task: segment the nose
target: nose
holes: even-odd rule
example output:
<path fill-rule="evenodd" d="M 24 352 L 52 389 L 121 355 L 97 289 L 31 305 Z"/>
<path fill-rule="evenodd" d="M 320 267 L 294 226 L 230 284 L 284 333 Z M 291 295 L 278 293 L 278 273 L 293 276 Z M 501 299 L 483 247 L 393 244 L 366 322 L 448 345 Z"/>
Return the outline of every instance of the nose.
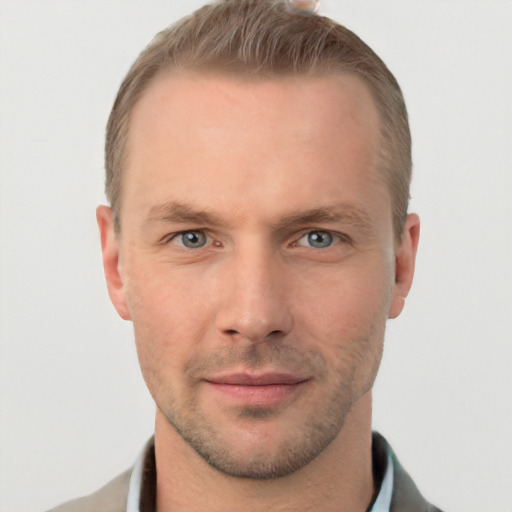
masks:
<path fill-rule="evenodd" d="M 216 321 L 218 331 L 235 342 L 256 344 L 268 341 L 277 341 L 289 334 L 293 326 L 293 318 L 290 311 L 287 296 L 286 272 L 278 255 L 273 254 L 272 251 L 253 247 L 244 251 L 236 250 L 234 255 L 226 265 L 226 270 L 219 293 L 221 299 Z"/>

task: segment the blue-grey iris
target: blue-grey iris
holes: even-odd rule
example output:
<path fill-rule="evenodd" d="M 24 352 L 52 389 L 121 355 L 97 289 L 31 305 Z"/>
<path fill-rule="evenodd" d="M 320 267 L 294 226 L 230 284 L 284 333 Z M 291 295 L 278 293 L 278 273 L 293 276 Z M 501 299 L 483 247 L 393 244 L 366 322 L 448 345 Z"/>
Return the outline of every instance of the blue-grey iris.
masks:
<path fill-rule="evenodd" d="M 203 232 L 199 231 L 189 231 L 181 234 L 182 243 L 185 247 L 193 249 L 202 247 L 206 244 L 207 240 L 206 236 Z"/>
<path fill-rule="evenodd" d="M 325 248 L 331 245 L 333 241 L 333 236 L 329 232 L 323 231 L 313 231 L 308 234 L 308 242 L 312 247 L 317 248 Z"/>

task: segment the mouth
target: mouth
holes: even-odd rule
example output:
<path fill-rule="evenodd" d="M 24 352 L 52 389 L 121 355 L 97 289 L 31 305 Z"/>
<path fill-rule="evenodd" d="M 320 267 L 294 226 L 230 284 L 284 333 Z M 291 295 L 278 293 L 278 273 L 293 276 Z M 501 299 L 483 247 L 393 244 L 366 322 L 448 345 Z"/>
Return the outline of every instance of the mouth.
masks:
<path fill-rule="evenodd" d="M 216 398 L 223 401 L 227 401 L 239 406 L 268 407 L 280 405 L 294 396 L 312 379 L 308 376 L 283 372 L 238 372 L 234 373 L 228 373 L 207 377 L 204 381 Z"/>

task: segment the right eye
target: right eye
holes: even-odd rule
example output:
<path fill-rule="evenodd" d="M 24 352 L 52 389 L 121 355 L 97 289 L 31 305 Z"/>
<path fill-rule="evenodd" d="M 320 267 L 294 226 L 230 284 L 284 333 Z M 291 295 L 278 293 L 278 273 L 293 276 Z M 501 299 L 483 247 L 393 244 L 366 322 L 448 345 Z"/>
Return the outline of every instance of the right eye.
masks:
<path fill-rule="evenodd" d="M 207 245 L 208 239 L 206 235 L 203 231 L 197 230 L 198 231 L 193 230 L 191 231 L 186 231 L 180 232 L 175 234 L 170 238 L 168 243 L 172 242 L 182 247 L 190 249 L 198 249 L 203 247 Z"/>

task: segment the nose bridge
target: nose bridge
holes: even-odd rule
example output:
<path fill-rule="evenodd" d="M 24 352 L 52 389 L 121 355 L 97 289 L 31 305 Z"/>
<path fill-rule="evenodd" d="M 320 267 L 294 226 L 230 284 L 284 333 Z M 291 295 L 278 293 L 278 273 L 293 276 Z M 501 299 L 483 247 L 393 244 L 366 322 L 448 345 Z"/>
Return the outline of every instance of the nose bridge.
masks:
<path fill-rule="evenodd" d="M 286 298 L 286 293 L 284 269 L 278 254 L 265 244 L 254 239 L 251 243 L 237 247 L 229 261 L 228 282 L 224 283 L 225 287 L 222 292 L 223 298 L 217 320 L 217 327 L 222 333 L 254 343 L 262 342 L 270 338 L 283 337 L 290 331 L 293 323 Z"/>

